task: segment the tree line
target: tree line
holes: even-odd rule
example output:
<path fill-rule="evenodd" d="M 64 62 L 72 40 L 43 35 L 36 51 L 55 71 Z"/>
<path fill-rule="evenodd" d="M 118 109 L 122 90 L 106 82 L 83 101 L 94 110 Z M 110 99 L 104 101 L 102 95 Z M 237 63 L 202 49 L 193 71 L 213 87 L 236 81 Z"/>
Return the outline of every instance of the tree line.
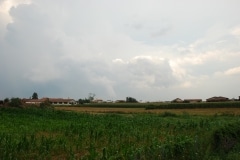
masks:
<path fill-rule="evenodd" d="M 24 104 L 23 103 L 21 99 L 17 97 L 14 97 L 10 99 L 8 98 L 3 99 L 5 100 L 0 100 L 0 105 L 10 106 L 15 107 L 20 107 Z M 80 104 L 91 103 L 94 99 L 96 95 L 93 93 L 89 93 L 88 98 L 81 99 L 81 98 L 77 100 L 78 104 Z M 129 103 L 136 103 L 138 102 L 135 98 L 131 97 L 126 97 L 126 102 Z M 31 99 L 38 99 L 38 95 L 35 91 L 30 98 Z"/>

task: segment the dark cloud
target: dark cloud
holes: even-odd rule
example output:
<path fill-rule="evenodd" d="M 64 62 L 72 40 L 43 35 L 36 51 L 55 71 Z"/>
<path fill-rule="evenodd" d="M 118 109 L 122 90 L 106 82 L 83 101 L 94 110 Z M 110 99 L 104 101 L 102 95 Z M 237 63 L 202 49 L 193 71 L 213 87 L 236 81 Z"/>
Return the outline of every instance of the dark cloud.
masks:
<path fill-rule="evenodd" d="M 217 7 L 214 2 L 209 2 L 207 7 L 201 1 L 193 3 L 189 1 L 179 2 L 171 2 L 155 1 L 147 2 L 131 1 L 127 2 L 97 1 L 64 1 L 32 0 L 31 4 L 19 4 L 12 7 L 8 13 L 1 13 L 0 18 L 1 29 L 0 34 L 0 55 L 1 59 L 0 68 L 1 77 L 0 82 L 1 98 L 13 96 L 28 97 L 34 92 L 38 92 L 39 96 L 84 98 L 91 92 L 104 99 L 122 99 L 128 96 L 134 96 L 138 99 L 158 99 L 160 93 L 164 93 L 164 98 L 181 95 L 188 86 L 189 91 L 185 93 L 190 95 L 195 91 L 190 87 L 206 86 L 210 87 L 214 82 L 214 73 L 219 72 L 223 73 L 230 68 L 238 67 L 239 51 L 239 36 L 230 34 L 233 27 L 239 28 L 238 7 L 238 2 L 232 1 L 227 4 L 220 3 Z M 232 77 L 232 85 L 236 85 L 236 77 Z M 223 22 L 230 26 L 218 25 Z M 213 5 L 216 11 L 212 14 Z M 0 5 L 6 1 L 0 0 Z M 200 90 L 202 95 L 204 91 Z M 202 76 L 206 76 L 205 80 Z"/>

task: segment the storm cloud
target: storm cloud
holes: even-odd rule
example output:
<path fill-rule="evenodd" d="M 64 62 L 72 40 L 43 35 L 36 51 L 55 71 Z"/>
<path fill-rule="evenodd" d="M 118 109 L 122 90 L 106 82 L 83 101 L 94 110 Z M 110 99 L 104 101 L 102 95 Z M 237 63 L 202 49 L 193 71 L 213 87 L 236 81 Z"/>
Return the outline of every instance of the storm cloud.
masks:
<path fill-rule="evenodd" d="M 106 99 L 125 99 L 128 95 L 140 100 L 152 101 L 165 100 L 170 100 L 177 97 L 184 98 L 206 98 L 210 96 L 226 96 L 230 98 L 239 96 L 238 84 L 240 79 L 240 19 L 238 19 L 240 2 L 236 0 L 224 1 L 214 1 L 216 0 L 194 2 L 189 0 L 178 2 L 171 0 L 167 2 L 152 0 L 148 1 L 142 0 L 138 1 L 134 0 L 117 2 L 108 0 L 99 1 L 95 0 L 87 1 L 69 1 L 23 0 L 19 1 L 13 0 L 0 0 L 0 55 L 1 59 L 0 68 L 0 99 L 16 96 L 28 98 L 33 92 L 37 92 L 40 97 L 71 97 L 76 99 L 88 97 L 88 93 L 95 93 L 98 98 Z"/>

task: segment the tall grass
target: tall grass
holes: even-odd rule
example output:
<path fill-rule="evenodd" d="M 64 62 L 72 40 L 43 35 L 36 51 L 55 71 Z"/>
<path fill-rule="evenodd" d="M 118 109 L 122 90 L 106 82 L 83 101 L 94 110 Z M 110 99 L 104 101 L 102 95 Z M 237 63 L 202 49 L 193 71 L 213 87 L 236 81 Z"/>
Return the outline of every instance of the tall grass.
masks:
<path fill-rule="evenodd" d="M 81 105 L 77 105 L 74 107 L 87 107 L 106 108 L 136 108 L 155 109 L 182 109 L 201 108 L 240 108 L 240 101 L 231 101 L 227 102 L 208 102 L 190 103 L 175 103 L 165 102 L 147 103 L 86 103 Z"/>
<path fill-rule="evenodd" d="M 66 112 L 46 109 L 22 109 L 0 108 L 0 159 L 131 159 L 181 159 L 221 159 L 224 155 L 225 159 L 233 157 L 239 159 L 239 154 L 240 149 L 239 142 L 239 138 L 231 136 L 238 132 L 239 116 L 233 116 L 229 115 L 221 116 L 202 116 L 178 115 L 168 112 L 161 114 L 131 114 L 131 116 L 112 114 L 107 114 L 95 115 L 83 113 Z M 217 143 L 216 138 L 227 137 L 234 137 L 234 144 L 226 151 L 219 151 L 218 147 L 222 145 Z M 229 129 L 228 127 L 234 131 L 227 133 L 223 132 Z"/>
<path fill-rule="evenodd" d="M 153 104 L 148 104 L 144 107 L 147 109 L 186 109 L 203 108 L 240 108 L 240 102 L 201 102 L 197 103 L 169 103 Z"/>

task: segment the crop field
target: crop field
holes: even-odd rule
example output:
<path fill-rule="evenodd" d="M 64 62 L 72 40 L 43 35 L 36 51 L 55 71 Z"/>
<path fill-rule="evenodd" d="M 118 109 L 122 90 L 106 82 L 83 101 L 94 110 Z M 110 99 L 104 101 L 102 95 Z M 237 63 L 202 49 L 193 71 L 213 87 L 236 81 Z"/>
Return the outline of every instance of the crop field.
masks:
<path fill-rule="evenodd" d="M 107 113 L 126 114 L 145 113 L 152 113 L 161 114 L 166 112 L 170 112 L 179 115 L 183 114 L 196 115 L 220 115 L 225 114 L 240 115 L 240 108 L 204 108 L 184 109 L 154 109 L 136 108 L 113 108 L 105 107 L 107 108 L 101 107 L 86 107 L 82 106 L 82 107 L 63 106 L 59 106 L 54 108 L 57 110 L 70 111 L 85 113 L 91 113 L 96 114 Z"/>
<path fill-rule="evenodd" d="M 147 160 L 151 159 L 168 160 L 214 160 L 225 159 L 229 160 L 236 159 L 240 159 L 240 115 L 230 112 L 224 112 L 212 115 L 207 114 L 205 115 L 190 114 L 186 112 L 179 112 L 179 114 L 172 112 L 174 110 L 166 110 L 157 114 L 153 113 L 146 113 L 144 109 L 140 112 L 131 112 L 131 114 L 117 114 L 122 112 L 116 112 L 101 114 L 91 114 L 88 112 L 63 111 L 55 109 L 25 108 L 0 108 L 0 159 L 56 159 L 78 159 L 105 160 L 109 159 L 130 160 Z"/>
<path fill-rule="evenodd" d="M 72 106 L 55 106 L 55 109 L 60 110 L 72 111 L 90 113 L 144 113 L 157 113 L 172 112 L 176 114 L 181 114 L 186 113 L 192 115 L 206 115 L 227 114 L 231 114 L 240 115 L 240 104 L 239 100 L 234 102 L 216 102 L 188 103 L 91 103 L 82 105 Z"/>

